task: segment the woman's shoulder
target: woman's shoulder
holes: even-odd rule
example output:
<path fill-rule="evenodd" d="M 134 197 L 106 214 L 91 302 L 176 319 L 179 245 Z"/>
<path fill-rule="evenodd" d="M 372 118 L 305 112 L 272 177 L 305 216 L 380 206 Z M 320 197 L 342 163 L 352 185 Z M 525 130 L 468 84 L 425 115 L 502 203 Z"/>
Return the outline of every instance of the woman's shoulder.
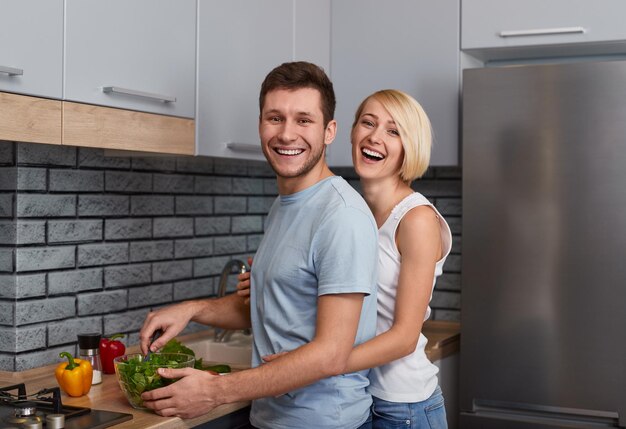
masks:
<path fill-rule="evenodd" d="M 401 202 L 396 205 L 392 211 L 392 216 L 396 219 L 401 219 L 409 212 L 413 209 L 420 206 L 432 206 L 432 203 L 428 199 L 418 192 L 413 192 L 404 198 Z"/>

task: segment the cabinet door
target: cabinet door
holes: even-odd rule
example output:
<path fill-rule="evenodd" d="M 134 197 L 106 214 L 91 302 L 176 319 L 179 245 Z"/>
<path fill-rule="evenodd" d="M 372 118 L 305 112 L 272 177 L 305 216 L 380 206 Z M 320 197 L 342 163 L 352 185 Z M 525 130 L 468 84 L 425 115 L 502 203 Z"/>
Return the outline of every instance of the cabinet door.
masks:
<path fill-rule="evenodd" d="M 328 70 L 329 58 L 329 20 L 330 0 L 307 2 L 300 0 L 230 0 L 226 2 L 218 0 L 199 0 L 198 39 L 198 105 L 196 125 L 196 142 L 197 154 L 231 158 L 263 160 L 258 132 L 259 106 L 258 100 L 261 84 L 268 72 L 281 63 L 296 60 L 313 61 Z"/>
<path fill-rule="evenodd" d="M 2 4 L 2 10 L 0 14 L 0 91 L 12 92 L 61 99 L 62 93 L 63 20 L 63 0 L 18 0 L 10 1 L 6 0 Z"/>
<path fill-rule="evenodd" d="M 537 0 L 463 0 L 462 17 L 462 49 L 498 48 L 509 47 L 582 43 L 610 41 L 623 41 L 626 37 L 626 28 L 623 24 L 623 17 L 626 12 L 626 3 L 621 0 L 604 0 L 600 2 L 591 2 L 587 0 L 553 0 L 549 1 Z"/>
<path fill-rule="evenodd" d="M 331 166 L 352 166 L 350 132 L 356 109 L 365 97 L 378 90 L 391 88 L 401 90 L 413 96 L 424 108 L 432 123 L 434 134 L 431 165 L 458 165 L 459 39 L 459 1 L 421 0 L 341 0 L 332 2 L 331 19 L 331 53 L 332 77 L 337 98 L 336 118 L 338 122 L 338 134 L 330 148 L 328 160 Z"/>
<path fill-rule="evenodd" d="M 196 0 L 66 0 L 64 98 L 73 101 L 148 112 L 193 118 L 195 113 L 195 56 Z"/>

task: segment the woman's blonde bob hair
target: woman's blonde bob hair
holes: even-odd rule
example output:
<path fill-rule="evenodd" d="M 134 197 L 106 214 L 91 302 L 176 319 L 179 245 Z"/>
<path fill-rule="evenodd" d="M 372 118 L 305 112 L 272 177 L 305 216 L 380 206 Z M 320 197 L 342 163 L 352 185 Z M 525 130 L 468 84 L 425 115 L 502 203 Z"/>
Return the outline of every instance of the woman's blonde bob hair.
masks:
<path fill-rule="evenodd" d="M 392 89 L 386 89 L 375 92 L 363 100 L 356 111 L 352 129 L 356 126 L 367 102 L 372 99 L 378 101 L 389 113 L 398 128 L 404 151 L 404 159 L 399 173 L 402 180 L 409 183 L 423 175 L 427 170 L 430 160 L 432 141 L 432 130 L 430 120 L 421 105 L 411 96 L 401 91 Z"/>

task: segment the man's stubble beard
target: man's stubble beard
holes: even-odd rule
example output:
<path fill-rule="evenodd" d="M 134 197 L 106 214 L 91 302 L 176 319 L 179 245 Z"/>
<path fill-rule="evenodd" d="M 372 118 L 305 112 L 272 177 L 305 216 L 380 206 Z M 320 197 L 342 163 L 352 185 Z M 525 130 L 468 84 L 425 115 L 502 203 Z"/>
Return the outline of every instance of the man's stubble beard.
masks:
<path fill-rule="evenodd" d="M 275 166 L 271 160 L 271 158 L 266 155 L 266 159 L 267 159 L 270 166 L 277 176 L 283 178 L 294 178 L 306 175 L 308 173 L 316 166 L 325 155 L 326 145 L 323 145 L 319 153 L 310 158 L 300 169 L 292 173 L 286 174 L 282 174 Z M 265 152 L 266 148 L 263 148 L 264 153 Z"/>

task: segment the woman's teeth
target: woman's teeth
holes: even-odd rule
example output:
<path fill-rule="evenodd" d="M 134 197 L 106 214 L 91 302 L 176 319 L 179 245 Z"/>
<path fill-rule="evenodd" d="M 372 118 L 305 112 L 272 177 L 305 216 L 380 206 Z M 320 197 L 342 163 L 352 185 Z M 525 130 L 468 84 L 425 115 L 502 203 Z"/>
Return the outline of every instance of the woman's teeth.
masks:
<path fill-rule="evenodd" d="M 381 153 L 365 148 L 363 148 L 362 151 L 364 155 L 371 159 L 372 158 L 377 159 L 375 160 L 380 160 L 384 159 L 384 157 Z"/>

